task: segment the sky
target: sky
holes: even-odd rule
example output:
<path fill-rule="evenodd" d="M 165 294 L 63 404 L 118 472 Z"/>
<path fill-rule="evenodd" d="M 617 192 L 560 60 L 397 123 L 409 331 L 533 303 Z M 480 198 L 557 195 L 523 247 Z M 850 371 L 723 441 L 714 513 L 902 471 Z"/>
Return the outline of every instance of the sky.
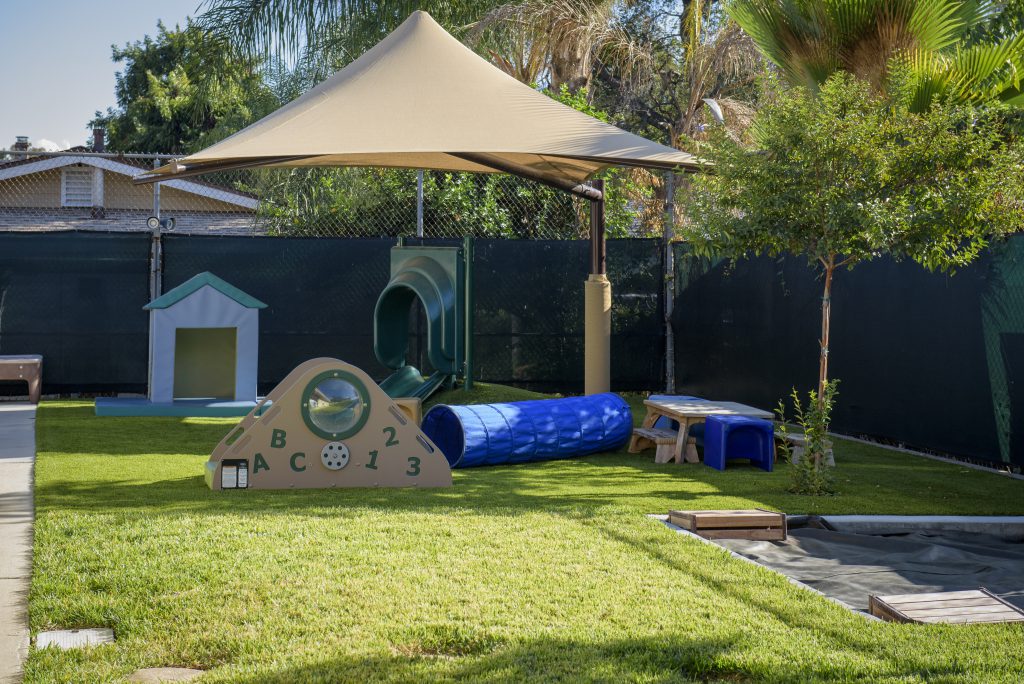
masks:
<path fill-rule="evenodd" d="M 0 27 L 4 28 L 0 44 L 0 149 L 9 148 L 17 135 L 27 135 L 35 147 L 48 140 L 56 150 L 83 144 L 92 137 L 87 125 L 95 113 L 115 104 L 115 74 L 119 68 L 111 61 L 111 46 L 134 42 L 155 33 L 158 18 L 167 25 L 184 24 L 186 16 L 194 16 L 202 0 L 0 0 Z"/>

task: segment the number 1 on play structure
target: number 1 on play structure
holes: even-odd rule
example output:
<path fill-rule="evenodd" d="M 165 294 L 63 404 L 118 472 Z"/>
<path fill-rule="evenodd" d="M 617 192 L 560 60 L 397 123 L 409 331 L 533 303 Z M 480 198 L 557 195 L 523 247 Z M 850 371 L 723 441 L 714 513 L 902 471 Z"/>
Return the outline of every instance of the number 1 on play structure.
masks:
<path fill-rule="evenodd" d="M 378 455 L 378 450 L 373 450 L 369 452 L 370 459 L 369 463 L 367 463 L 365 467 L 369 469 L 378 469 L 375 463 Z"/>

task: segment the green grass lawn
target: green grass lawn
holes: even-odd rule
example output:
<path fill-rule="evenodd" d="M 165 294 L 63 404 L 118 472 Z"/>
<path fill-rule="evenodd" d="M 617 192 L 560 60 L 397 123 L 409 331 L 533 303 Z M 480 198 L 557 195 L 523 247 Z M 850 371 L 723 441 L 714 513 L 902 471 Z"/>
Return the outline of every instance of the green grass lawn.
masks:
<path fill-rule="evenodd" d="M 202 682 L 625 681 L 649 682 L 768 681 L 1020 682 L 1024 677 L 1024 629 L 1018 626 L 906 626 L 872 623 L 800 588 L 774 573 L 731 558 L 722 550 L 684 538 L 644 516 L 674 508 L 768 507 L 792 513 L 1024 514 L 1024 482 L 846 441 L 836 443 L 838 496 L 814 499 L 788 494 L 786 467 L 770 474 L 742 465 L 721 473 L 702 466 L 654 465 L 651 451 L 639 456 L 617 453 L 556 462 L 455 471 L 451 490 L 209 491 L 202 482 L 202 464 L 233 421 L 220 419 L 96 418 L 89 402 L 48 402 L 39 407 L 35 557 L 30 603 L 31 629 L 113 626 L 118 643 L 83 651 L 33 651 L 27 665 L 27 682 L 119 681 L 139 667 L 186 666 L 208 670 Z M 528 393 L 480 385 L 470 400 L 527 399 Z"/>

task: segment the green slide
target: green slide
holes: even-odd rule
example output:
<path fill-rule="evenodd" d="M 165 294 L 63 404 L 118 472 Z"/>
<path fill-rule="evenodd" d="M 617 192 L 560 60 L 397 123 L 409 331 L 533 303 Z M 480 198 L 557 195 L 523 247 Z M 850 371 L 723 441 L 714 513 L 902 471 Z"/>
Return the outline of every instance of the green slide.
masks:
<path fill-rule="evenodd" d="M 404 366 L 380 383 L 380 387 L 392 398 L 405 397 L 415 397 L 425 400 L 441 387 L 450 376 L 442 371 L 436 371 L 425 379 L 418 369 L 412 366 Z"/>
<path fill-rule="evenodd" d="M 465 249 L 461 247 L 406 247 L 400 245 L 391 249 L 391 278 L 377 300 L 374 315 L 374 350 L 377 360 L 395 372 L 379 385 L 390 397 L 418 397 L 424 400 L 448 382 L 450 386 L 464 372 L 466 332 L 465 319 L 466 305 L 465 294 L 466 286 Z M 425 379 L 417 368 L 405 364 L 409 343 L 410 310 L 416 299 L 422 304 L 427 324 L 427 357 L 435 372 Z"/>

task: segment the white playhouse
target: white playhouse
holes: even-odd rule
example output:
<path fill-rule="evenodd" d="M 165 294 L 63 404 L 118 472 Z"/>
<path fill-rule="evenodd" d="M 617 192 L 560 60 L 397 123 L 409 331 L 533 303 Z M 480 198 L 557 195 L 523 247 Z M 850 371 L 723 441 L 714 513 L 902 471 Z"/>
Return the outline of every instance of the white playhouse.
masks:
<path fill-rule="evenodd" d="M 132 398 L 96 399 L 97 415 L 244 415 L 255 405 L 257 394 L 259 311 L 265 304 L 209 272 L 204 271 L 147 304 L 144 308 L 150 312 L 148 400 Z"/>
<path fill-rule="evenodd" d="M 257 393 L 258 343 L 258 314 L 266 305 L 209 272 L 199 274 L 147 304 L 144 308 L 150 312 L 149 397 L 153 403 L 168 403 L 176 399 L 214 399 L 240 401 L 255 401 Z"/>

